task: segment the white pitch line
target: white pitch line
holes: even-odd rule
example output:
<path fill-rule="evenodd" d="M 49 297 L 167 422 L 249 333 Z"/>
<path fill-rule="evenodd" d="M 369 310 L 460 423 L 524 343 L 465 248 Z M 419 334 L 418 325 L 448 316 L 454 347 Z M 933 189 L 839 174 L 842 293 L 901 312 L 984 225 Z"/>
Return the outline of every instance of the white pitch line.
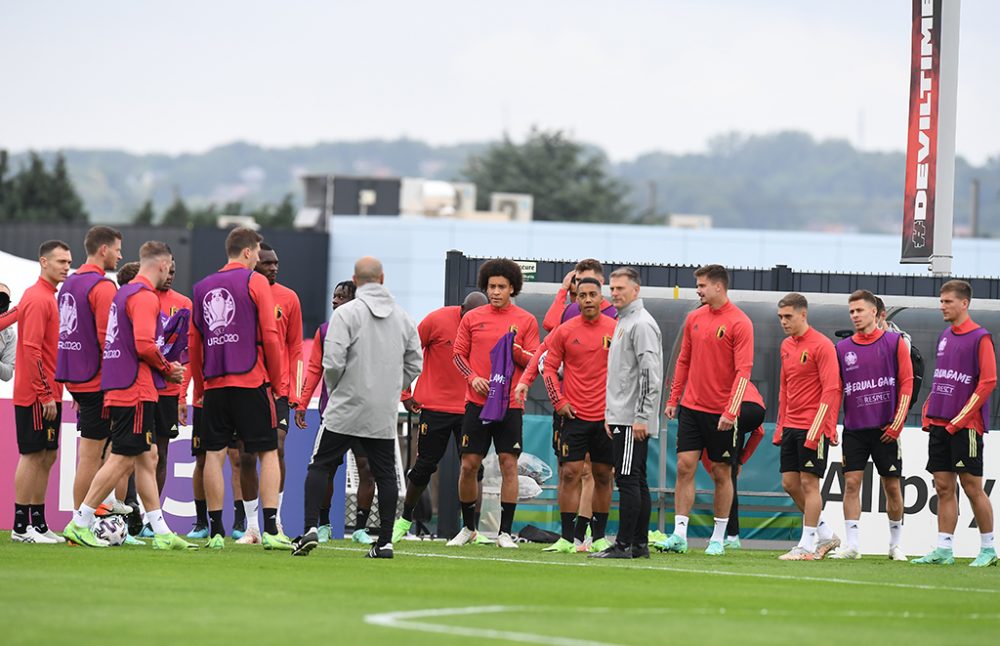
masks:
<path fill-rule="evenodd" d="M 756 578 L 773 580 L 802 581 L 848 585 L 882 587 L 906 589 L 987 594 L 1000 594 L 1000 589 L 987 589 L 907 583 L 854 580 L 842 578 L 743 572 L 675 567 L 671 566 L 631 565 L 624 569 L 635 570 L 662 571 L 693 574 Z M 407 557 L 436 558 L 459 560 L 486 561 L 534 565 L 564 567 L 602 567 L 598 564 L 506 558 L 502 557 L 486 557 L 450 554 L 403 552 L 396 553 Z M 357 549 L 352 548 L 322 545 L 324 549 L 359 553 Z"/>
<path fill-rule="evenodd" d="M 478 607 L 445 608 L 409 611 L 402 611 L 364 615 L 364 621 L 369 624 L 392 628 L 420 631 L 458 636 L 504 640 L 525 643 L 542 644 L 548 646 L 619 646 L 608 642 L 598 642 L 564 637 L 548 636 L 531 633 L 429 623 L 412 620 L 425 618 L 448 617 L 496 613 L 533 611 L 534 608 L 523 606 L 482 606 Z"/>

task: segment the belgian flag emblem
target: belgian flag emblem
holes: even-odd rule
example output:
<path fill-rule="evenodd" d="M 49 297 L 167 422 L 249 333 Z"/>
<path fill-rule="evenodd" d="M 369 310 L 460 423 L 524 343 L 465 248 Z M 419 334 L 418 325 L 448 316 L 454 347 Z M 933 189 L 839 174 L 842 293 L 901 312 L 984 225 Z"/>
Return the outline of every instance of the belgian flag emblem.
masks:
<path fill-rule="evenodd" d="M 192 447 L 196 449 L 199 449 L 201 444 L 200 439 L 201 438 L 197 436 L 193 436 L 191 441 L 192 443 Z"/>
<path fill-rule="evenodd" d="M 468 434 L 463 434 L 462 439 L 462 447 L 466 449 L 469 445 L 469 438 Z"/>
<path fill-rule="evenodd" d="M 152 432 L 148 430 L 145 434 L 145 437 L 147 445 L 150 446 L 154 443 L 153 441 Z"/>
<path fill-rule="evenodd" d="M 564 443 L 561 444 L 561 449 L 562 457 L 568 457 L 569 452 L 569 448 L 568 444 Z"/>
<path fill-rule="evenodd" d="M 169 316 L 173 316 L 178 312 L 178 308 L 175 306 L 173 306 L 169 308 Z"/>
<path fill-rule="evenodd" d="M 47 441 L 50 443 L 55 441 L 56 437 L 56 430 L 52 427 L 47 428 Z"/>
<path fill-rule="evenodd" d="M 602 339 L 602 345 L 603 349 L 607 350 L 610 348 L 611 342 L 612 339 L 610 335 L 605 335 Z"/>
<path fill-rule="evenodd" d="M 276 320 L 280 320 L 282 319 L 283 313 L 280 305 L 275 305 L 274 311 Z"/>
<path fill-rule="evenodd" d="M 716 334 L 717 339 L 721 339 L 725 336 L 726 330 L 726 329 L 725 325 L 722 325 L 717 329 Z"/>
<path fill-rule="evenodd" d="M 808 360 L 809 356 L 809 355 L 808 351 L 803 351 L 800 356 L 800 360 L 799 360 L 801 364 L 806 364 Z"/>
<path fill-rule="evenodd" d="M 420 436 L 421 435 L 427 435 L 428 426 L 427 423 L 421 423 L 419 429 Z"/>
<path fill-rule="evenodd" d="M 516 325 L 511 325 L 509 328 L 509 332 L 511 332 L 515 334 L 515 336 L 518 332 L 518 326 Z"/>

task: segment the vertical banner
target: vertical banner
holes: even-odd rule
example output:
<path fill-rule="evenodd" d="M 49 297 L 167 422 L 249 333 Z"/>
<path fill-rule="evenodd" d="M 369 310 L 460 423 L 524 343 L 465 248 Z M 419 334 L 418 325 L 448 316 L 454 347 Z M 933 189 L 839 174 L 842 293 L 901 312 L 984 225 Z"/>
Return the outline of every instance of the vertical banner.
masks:
<path fill-rule="evenodd" d="M 939 95 L 941 64 L 941 0 L 912 0 L 913 11 L 912 15 L 909 108 L 904 200 L 901 263 L 930 263 L 935 241 L 935 213 L 937 202 Z"/>

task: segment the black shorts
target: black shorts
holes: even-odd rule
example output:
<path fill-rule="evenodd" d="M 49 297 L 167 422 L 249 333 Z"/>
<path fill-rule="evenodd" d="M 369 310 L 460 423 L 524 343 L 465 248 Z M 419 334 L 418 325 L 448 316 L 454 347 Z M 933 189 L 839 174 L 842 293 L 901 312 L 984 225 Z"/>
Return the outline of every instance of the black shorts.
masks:
<path fill-rule="evenodd" d="M 560 454 L 560 435 L 563 425 L 564 417 L 554 412 L 553 414 L 552 429 L 552 447 L 554 455 L 558 458 Z"/>
<path fill-rule="evenodd" d="M 201 407 L 192 407 L 191 455 L 193 456 L 204 455 L 205 451 L 202 443 L 202 439 L 204 435 L 206 421 Z"/>
<path fill-rule="evenodd" d="M 870 458 L 874 462 L 880 477 L 902 477 L 902 455 L 901 446 L 898 440 L 887 444 L 880 441 L 885 432 L 881 429 L 860 429 L 858 430 L 845 430 L 843 434 L 842 447 L 842 469 L 845 473 L 853 471 L 864 471 Z"/>
<path fill-rule="evenodd" d="M 156 403 L 155 424 L 156 437 L 161 440 L 166 439 L 173 439 L 179 436 L 179 416 L 178 412 L 179 396 L 175 395 L 160 395 Z"/>
<path fill-rule="evenodd" d="M 614 454 L 612 440 L 608 437 L 603 421 L 589 421 L 578 419 L 565 419 L 560 436 L 560 449 L 558 455 L 559 463 L 583 461 L 589 452 L 592 463 L 597 463 L 610 465 L 614 464 Z"/>
<path fill-rule="evenodd" d="M 110 418 L 104 407 L 104 399 L 103 392 L 92 392 L 70 393 L 77 404 L 77 429 L 82 439 L 103 441 L 110 437 Z"/>
<path fill-rule="evenodd" d="M 738 452 L 739 430 L 735 427 L 727 432 L 718 430 L 720 415 L 691 409 L 680 405 L 678 416 L 678 429 L 677 452 L 696 451 L 700 454 L 705 449 L 711 462 L 731 463 L 734 455 Z"/>
<path fill-rule="evenodd" d="M 149 450 L 156 440 L 156 402 L 142 402 L 135 406 L 113 406 L 109 407 L 111 427 L 111 454 L 127 456 L 137 456 Z"/>
<path fill-rule="evenodd" d="M 61 426 L 62 403 L 56 402 L 57 411 L 55 420 L 44 420 L 42 413 L 42 403 L 37 402 L 31 406 L 15 406 L 15 421 L 18 449 L 20 454 L 25 455 L 48 450 L 57 450 L 59 445 L 59 433 Z"/>
<path fill-rule="evenodd" d="M 415 462 L 408 474 L 408 478 L 418 485 L 426 486 L 441 460 L 447 451 L 452 438 L 454 438 L 456 449 L 460 447 L 464 414 L 442 412 L 423 409 L 420 414 L 419 423 L 417 427 L 417 454 Z"/>
<path fill-rule="evenodd" d="M 289 402 L 288 397 L 279 397 L 274 399 L 275 405 L 277 425 L 276 426 L 277 430 L 287 433 L 289 429 L 289 422 L 290 418 L 289 413 Z"/>
<path fill-rule="evenodd" d="M 825 474 L 826 466 L 826 438 L 822 436 L 816 449 L 805 448 L 805 442 L 807 431 L 800 429 L 784 428 L 780 448 L 780 472 L 806 472 L 821 477 Z"/>
<path fill-rule="evenodd" d="M 203 405 L 203 415 L 207 422 L 205 431 L 202 435 L 202 443 L 206 451 L 219 451 L 227 448 L 235 435 L 243 444 L 244 450 L 249 453 L 258 453 L 277 449 L 276 414 L 275 407 L 270 388 L 266 383 L 256 388 L 227 387 L 206 390 Z"/>
<path fill-rule="evenodd" d="M 983 436 L 978 434 L 974 429 L 965 429 L 957 431 L 954 435 L 949 434 L 943 426 L 930 425 L 927 470 L 932 473 L 941 472 L 967 473 L 980 478 L 983 474 L 983 451 L 984 443 Z"/>
<path fill-rule="evenodd" d="M 503 420 L 496 422 L 484 423 L 480 418 L 482 407 L 467 401 L 463 422 L 460 452 L 464 454 L 476 454 L 486 456 L 492 443 L 497 453 L 507 453 L 519 456 L 522 451 L 523 410 L 514 408 L 509 408 Z"/>

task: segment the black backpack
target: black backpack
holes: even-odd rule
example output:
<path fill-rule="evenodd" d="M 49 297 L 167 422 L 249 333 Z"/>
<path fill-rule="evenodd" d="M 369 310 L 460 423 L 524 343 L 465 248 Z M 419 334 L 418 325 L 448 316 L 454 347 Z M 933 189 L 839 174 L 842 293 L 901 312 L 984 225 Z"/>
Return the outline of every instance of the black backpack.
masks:
<path fill-rule="evenodd" d="M 923 380 L 925 368 L 924 360 L 920 352 L 911 340 L 910 349 L 910 356 L 913 373 L 913 383 L 911 399 L 908 412 L 912 409 L 918 398 L 921 388 Z"/>

